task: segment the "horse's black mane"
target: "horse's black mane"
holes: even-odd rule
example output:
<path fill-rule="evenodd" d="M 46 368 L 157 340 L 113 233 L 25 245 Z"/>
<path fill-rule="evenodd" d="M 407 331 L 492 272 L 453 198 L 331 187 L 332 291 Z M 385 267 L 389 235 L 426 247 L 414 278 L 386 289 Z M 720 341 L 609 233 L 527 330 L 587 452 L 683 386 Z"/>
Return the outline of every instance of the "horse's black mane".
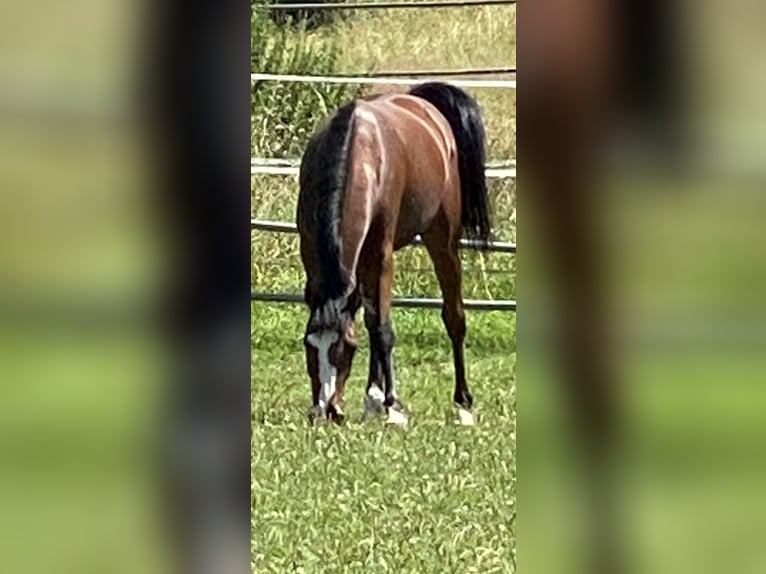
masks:
<path fill-rule="evenodd" d="M 314 295 L 313 309 L 316 321 L 327 327 L 340 322 L 342 309 L 334 302 L 346 293 L 350 281 L 340 264 L 341 238 L 339 228 L 347 179 L 347 167 L 348 157 L 353 141 L 353 124 L 355 101 L 341 107 L 325 128 L 318 133 L 310 142 L 304 156 L 301 172 L 301 187 L 306 203 L 305 213 L 312 226 L 315 239 L 314 248 L 319 270 L 318 290 Z"/>

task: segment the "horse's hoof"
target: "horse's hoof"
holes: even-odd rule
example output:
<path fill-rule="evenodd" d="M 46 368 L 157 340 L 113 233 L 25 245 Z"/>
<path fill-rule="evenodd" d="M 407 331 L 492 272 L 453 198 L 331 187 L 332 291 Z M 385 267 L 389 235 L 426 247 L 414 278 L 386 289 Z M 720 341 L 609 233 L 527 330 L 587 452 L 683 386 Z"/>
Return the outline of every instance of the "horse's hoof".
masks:
<path fill-rule="evenodd" d="M 400 411 L 392 408 L 388 409 L 388 416 L 386 422 L 387 425 L 397 426 L 401 427 L 405 427 L 408 423 L 408 419 L 406 415 Z"/>
<path fill-rule="evenodd" d="M 365 397 L 364 404 L 364 413 L 365 417 L 378 415 L 384 413 L 384 394 L 378 387 L 371 387 Z"/>
<path fill-rule="evenodd" d="M 324 419 L 325 414 L 323 410 L 320 406 L 316 405 L 310 408 L 307 414 L 308 418 L 309 425 L 312 426 L 316 425 Z"/>
<path fill-rule="evenodd" d="M 328 407 L 328 414 L 327 412 L 328 419 L 332 421 L 337 424 L 342 424 L 345 419 L 345 414 L 340 406 L 336 405 Z"/>
<path fill-rule="evenodd" d="M 462 407 L 458 407 L 458 423 L 462 426 L 475 426 L 475 420 L 473 414 L 469 411 Z"/>

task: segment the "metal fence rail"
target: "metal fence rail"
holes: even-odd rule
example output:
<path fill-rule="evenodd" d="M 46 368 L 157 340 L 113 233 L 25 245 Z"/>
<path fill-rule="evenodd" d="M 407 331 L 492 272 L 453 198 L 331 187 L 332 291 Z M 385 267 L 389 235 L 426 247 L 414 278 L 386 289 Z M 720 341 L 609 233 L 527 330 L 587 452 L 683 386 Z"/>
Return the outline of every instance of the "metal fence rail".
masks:
<path fill-rule="evenodd" d="M 299 167 L 302 159 L 301 157 L 272 158 L 263 158 L 251 157 L 251 165 L 277 166 L 292 167 Z M 516 160 L 510 159 L 512 160 L 491 160 L 486 162 L 485 167 L 488 169 L 493 169 L 516 168 Z"/>
<path fill-rule="evenodd" d="M 397 85 L 408 86 L 418 84 L 427 80 L 423 78 L 383 77 L 357 76 L 323 76 L 288 74 L 251 73 L 250 78 L 252 82 L 266 81 L 289 82 L 350 84 Z M 516 89 L 517 84 L 516 80 L 486 79 L 471 79 L 435 78 L 429 77 L 428 80 L 432 81 L 436 79 L 460 87 L 487 88 L 503 88 Z"/>
<path fill-rule="evenodd" d="M 476 300 L 466 299 L 464 303 L 466 309 L 486 311 L 516 311 L 516 300 Z M 278 293 L 251 290 L 251 300 L 269 302 L 292 303 L 304 303 L 303 294 L 282 292 Z M 441 308 L 443 303 L 441 299 L 414 297 L 399 297 L 392 300 L 393 307 L 412 308 Z M 251 219 L 251 229 L 282 233 L 297 233 L 297 227 L 295 223 L 255 219 Z M 492 252 L 511 253 L 516 253 L 516 244 L 508 242 L 490 242 L 485 247 L 479 242 L 466 239 L 460 239 L 460 248 L 481 249 Z M 422 245 L 422 240 L 418 235 L 411 245 Z"/>
<path fill-rule="evenodd" d="M 485 68 L 476 68 L 437 70 L 420 70 L 406 71 L 402 70 L 382 71 L 369 72 L 357 74 L 349 74 L 350 76 L 369 77 L 373 78 L 378 77 L 443 77 L 466 76 L 489 75 L 508 75 L 517 73 L 516 67 L 489 67 Z"/>
<path fill-rule="evenodd" d="M 301 157 L 283 158 L 271 158 L 251 157 L 251 167 L 280 167 L 299 168 L 301 164 Z M 485 165 L 486 170 L 490 171 L 516 168 L 516 160 L 506 160 L 504 161 L 488 161 Z"/>
<path fill-rule="evenodd" d="M 516 311 L 516 301 L 512 300 L 479 300 L 465 299 L 464 303 L 465 309 L 488 311 Z M 442 299 L 428 298 L 405 297 L 399 298 L 394 297 L 392 301 L 393 307 L 412 308 L 428 308 L 441 309 L 443 303 Z M 266 302 L 295 303 L 304 303 L 304 295 L 296 293 L 268 293 L 251 290 L 251 300 Z"/>
<path fill-rule="evenodd" d="M 420 1 L 398 1 L 362 2 L 347 3 L 343 2 L 329 2 L 325 3 L 313 2 L 289 4 L 284 3 L 253 5 L 254 9 L 274 11 L 305 10 L 343 10 L 368 9 L 428 8 L 441 8 L 477 6 L 510 5 L 516 4 L 516 0 L 424 0 Z"/>
<path fill-rule="evenodd" d="M 485 245 L 480 241 L 462 238 L 459 244 L 460 248 L 482 250 L 491 252 L 508 253 L 516 254 L 516 244 L 511 242 L 490 241 Z M 261 231 L 266 231 L 282 233 L 298 233 L 297 227 L 296 223 L 255 219 L 251 219 L 251 229 L 255 229 Z M 420 236 L 416 236 L 411 245 L 422 245 L 422 239 Z"/>
<path fill-rule="evenodd" d="M 260 175 L 258 174 L 273 175 L 298 176 L 300 167 L 300 158 L 288 159 L 266 158 L 259 158 L 251 157 L 251 175 Z M 516 178 L 516 164 L 515 160 L 504 162 L 491 162 L 486 165 L 485 174 L 487 178 L 498 179 L 512 179 Z"/>
<path fill-rule="evenodd" d="M 255 161 L 257 158 L 251 159 L 251 175 L 272 175 L 295 176 L 299 174 L 299 167 L 295 166 L 263 165 L 259 164 Z M 485 172 L 486 178 L 499 179 L 512 179 L 516 178 L 516 167 L 511 168 L 487 168 Z"/>

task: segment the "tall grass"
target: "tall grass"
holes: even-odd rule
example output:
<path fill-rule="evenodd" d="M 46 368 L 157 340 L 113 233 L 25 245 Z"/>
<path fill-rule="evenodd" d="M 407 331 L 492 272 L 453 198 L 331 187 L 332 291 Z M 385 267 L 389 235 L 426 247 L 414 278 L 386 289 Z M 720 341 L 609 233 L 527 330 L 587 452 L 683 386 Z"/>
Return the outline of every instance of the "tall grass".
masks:
<path fill-rule="evenodd" d="M 252 86 L 251 93 L 252 126 L 251 131 L 251 151 L 254 156 L 265 157 L 287 157 L 300 155 L 311 135 L 323 119 L 330 115 L 332 111 L 353 97 L 356 92 L 355 87 L 337 84 L 312 84 L 259 81 Z M 276 74 L 331 75 L 336 72 L 340 51 L 336 35 L 330 32 L 312 33 L 307 31 L 305 21 L 297 22 L 292 25 L 277 25 L 265 10 L 254 9 L 251 13 L 251 71 Z"/>
<path fill-rule="evenodd" d="M 339 70 L 351 72 L 366 70 L 386 71 L 395 70 L 454 69 L 516 65 L 516 6 L 480 6 L 443 9 L 421 9 L 360 11 L 351 19 L 339 23 L 336 27 L 340 51 L 337 62 Z M 489 160 L 516 158 L 515 116 L 516 90 L 485 88 L 470 90 L 481 106 L 488 134 L 488 156 Z M 398 86 L 370 86 L 366 91 L 373 92 L 401 90 Z"/>

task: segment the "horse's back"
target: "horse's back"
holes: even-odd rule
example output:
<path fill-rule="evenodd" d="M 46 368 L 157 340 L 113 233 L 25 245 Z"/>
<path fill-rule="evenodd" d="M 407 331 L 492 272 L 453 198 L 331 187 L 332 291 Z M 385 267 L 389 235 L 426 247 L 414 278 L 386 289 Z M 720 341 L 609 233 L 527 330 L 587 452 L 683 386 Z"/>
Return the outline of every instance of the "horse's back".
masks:
<path fill-rule="evenodd" d="M 456 156 L 456 145 L 448 122 L 433 104 L 423 99 L 406 94 L 386 94 L 371 98 L 359 100 L 358 108 L 369 110 L 385 128 L 389 135 L 398 140 L 406 149 L 408 157 L 415 158 L 416 154 L 426 154 L 426 160 L 433 160 L 438 166 L 443 166 Z M 445 178 L 451 175 L 444 170 L 443 174 Z M 392 145 L 393 141 L 386 141 L 387 145 Z"/>
<path fill-rule="evenodd" d="M 456 145 L 449 123 L 432 104 L 423 99 L 405 94 L 385 94 L 362 99 L 357 102 L 357 131 L 377 134 L 373 140 L 366 138 L 354 150 L 361 157 L 380 157 L 381 183 L 378 193 L 380 208 L 396 215 L 395 249 L 409 244 L 413 236 L 425 232 L 440 209 L 446 206 L 450 212 L 459 212 L 459 181 Z"/>

